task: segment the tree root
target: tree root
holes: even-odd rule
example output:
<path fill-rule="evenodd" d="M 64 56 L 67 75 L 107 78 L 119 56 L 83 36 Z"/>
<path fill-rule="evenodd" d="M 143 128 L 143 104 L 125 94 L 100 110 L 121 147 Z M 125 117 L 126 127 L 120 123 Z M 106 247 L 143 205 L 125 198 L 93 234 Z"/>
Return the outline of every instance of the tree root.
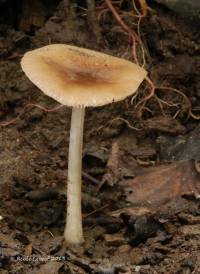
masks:
<path fill-rule="evenodd" d="M 0 127 L 5 127 L 16 123 L 26 111 L 27 110 L 31 108 L 35 107 L 45 112 L 51 113 L 49 112 L 54 112 L 62 108 L 65 105 L 59 105 L 53 108 L 46 108 L 42 106 L 37 104 L 29 103 L 30 104 L 26 104 L 21 112 L 14 118 L 8 121 L 5 121 L 0 123 Z"/>
<path fill-rule="evenodd" d="M 114 17 L 118 23 L 125 32 L 129 34 L 131 43 L 132 51 L 132 60 L 137 64 L 143 67 L 146 65 L 145 50 L 141 37 L 140 27 L 142 19 L 147 15 L 148 10 L 152 10 L 148 6 L 145 0 L 138 0 L 140 5 L 141 13 L 135 4 L 135 0 L 132 0 L 132 3 L 134 12 L 133 16 L 137 19 L 136 27 L 136 31 L 127 25 L 120 14 L 123 14 L 123 11 L 118 12 L 114 6 L 111 0 L 104 0 L 108 8 L 112 13 Z M 135 106 L 138 111 L 138 116 L 142 118 L 143 111 L 147 110 L 146 104 L 148 103 L 151 98 L 154 98 L 158 104 L 161 111 L 164 116 L 164 110 L 163 105 L 171 106 L 176 107 L 179 105 L 171 103 L 159 98 L 156 93 L 160 91 L 170 91 L 176 93 L 181 96 L 182 96 L 185 102 L 187 107 L 188 117 L 199 120 L 200 116 L 195 115 L 192 110 L 192 105 L 188 97 L 181 91 L 175 88 L 166 86 L 159 86 L 155 85 L 153 81 L 148 76 L 144 79 L 146 80 L 149 93 L 146 97 L 142 98 Z M 140 63 L 137 56 L 138 53 L 137 46 L 139 44 L 142 55 L 142 62 Z M 131 100 L 131 103 L 136 98 L 138 94 L 135 94 Z M 182 111 L 178 110 L 175 115 L 176 117 Z M 104 10 L 105 13 L 105 7 Z"/>

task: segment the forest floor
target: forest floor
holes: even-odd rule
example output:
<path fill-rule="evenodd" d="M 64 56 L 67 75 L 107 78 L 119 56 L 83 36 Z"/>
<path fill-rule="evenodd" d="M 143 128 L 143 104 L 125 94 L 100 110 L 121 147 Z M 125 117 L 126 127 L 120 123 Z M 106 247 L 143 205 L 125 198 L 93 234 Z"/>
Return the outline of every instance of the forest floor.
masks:
<path fill-rule="evenodd" d="M 200 106 L 200 36 L 199 29 L 161 5 L 153 3 L 141 23 L 140 30 L 146 57 L 146 68 L 156 85 L 177 88 L 181 93 L 170 90 L 160 90 L 144 104 L 139 104 L 148 93 L 143 84 L 136 98 L 131 97 L 122 102 L 96 108 L 88 108 L 86 113 L 83 160 L 83 212 L 85 243 L 81 248 L 69 248 L 64 245 L 63 238 L 66 210 L 66 200 L 65 191 L 67 178 L 67 161 L 70 115 L 70 109 L 65 107 L 53 112 L 47 112 L 35 107 L 30 107 L 23 111 L 25 105 L 29 103 L 38 104 L 46 108 L 54 108 L 58 104 L 39 91 L 26 77 L 20 68 L 20 59 L 26 51 L 51 43 L 65 43 L 102 51 L 113 55 L 131 59 L 129 36 L 121 28 L 107 8 L 97 9 L 98 13 L 99 27 L 95 22 L 93 16 L 86 12 L 86 6 L 78 7 L 67 14 L 64 2 L 60 2 L 53 15 L 45 22 L 39 16 L 34 19 L 34 14 L 23 14 L 18 31 L 7 25 L 0 25 L 0 120 L 1 124 L 0 145 L 0 274 L 23 274 L 104 273 L 179 274 L 200 273 L 200 164 L 200 126 L 197 117 L 191 115 L 191 108 L 197 116 Z M 124 7 L 121 16 L 135 29 L 135 20 L 128 7 Z M 36 20 L 40 26 L 34 33 L 30 31 L 30 20 Z M 5 126 L 3 122 L 13 120 L 19 113 L 23 113 L 18 120 Z M 190 107 L 185 96 L 189 99 Z"/>

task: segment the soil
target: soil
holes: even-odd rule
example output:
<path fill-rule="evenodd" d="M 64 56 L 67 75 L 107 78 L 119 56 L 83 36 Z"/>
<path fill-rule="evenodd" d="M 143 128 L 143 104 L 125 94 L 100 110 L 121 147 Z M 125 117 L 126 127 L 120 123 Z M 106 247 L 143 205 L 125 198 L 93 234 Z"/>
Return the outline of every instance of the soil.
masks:
<path fill-rule="evenodd" d="M 76 5 L 70 6 L 67 1 L 51 1 L 48 9 L 44 2 L 37 0 L 38 5 L 20 7 L 20 14 L 13 20 L 1 21 L 0 31 L 0 123 L 11 120 L 21 113 L 19 118 L 6 126 L 1 125 L 0 144 L 0 273 L 5 274 L 102 273 L 181 274 L 200 273 L 200 162 L 200 127 L 197 117 L 193 118 L 189 115 L 188 107 L 182 95 L 166 91 L 159 91 L 156 96 L 165 101 L 163 114 L 154 97 L 149 100 L 142 115 L 138 115 L 136 104 L 145 93 L 142 85 L 135 103 L 131 97 L 124 101 L 97 108 L 88 108 L 86 114 L 83 161 L 83 212 L 85 243 L 80 247 L 67 247 L 62 240 L 65 221 L 68 140 L 69 136 L 70 108 L 64 107 L 52 112 L 48 112 L 36 107 L 23 108 L 29 103 L 38 104 L 47 108 L 54 108 L 58 104 L 38 90 L 26 77 L 20 68 L 20 59 L 27 50 L 52 43 L 65 43 L 89 48 L 130 59 L 131 55 L 128 35 L 123 31 L 108 10 L 101 14 L 98 22 L 92 12 L 92 6 L 87 6 L 85 1 L 78 1 Z M 141 25 L 141 35 L 146 53 L 146 67 L 152 79 L 159 85 L 166 85 L 178 89 L 188 97 L 196 116 L 199 112 L 200 82 L 200 40 L 199 29 L 190 21 L 183 19 L 162 5 L 149 1 L 150 8 Z M 129 24 L 133 24 L 135 18 L 130 13 L 124 17 Z M 122 11 L 132 10 L 130 4 L 125 1 Z M 102 1 L 96 1 L 98 6 L 102 5 Z"/>

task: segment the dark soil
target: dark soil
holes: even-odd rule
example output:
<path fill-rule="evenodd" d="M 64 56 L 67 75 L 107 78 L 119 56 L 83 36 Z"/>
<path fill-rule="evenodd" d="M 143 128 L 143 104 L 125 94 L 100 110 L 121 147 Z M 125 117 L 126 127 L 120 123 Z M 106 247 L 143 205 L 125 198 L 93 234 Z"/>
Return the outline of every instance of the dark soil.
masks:
<path fill-rule="evenodd" d="M 0 144 L 0 274 L 83 273 L 124 273 L 163 274 L 174 273 L 179 274 L 200 273 L 200 164 L 200 127 L 197 119 L 191 117 L 183 97 L 170 91 L 157 92 L 158 97 L 167 102 L 177 103 L 172 106 L 164 104 L 164 115 L 153 97 L 147 104 L 148 109 L 140 116 L 135 108 L 136 103 L 131 104 L 131 97 L 124 101 L 99 108 L 88 108 L 86 113 L 83 165 L 83 207 L 85 242 L 84 246 L 77 248 L 66 247 L 62 238 L 65 222 L 65 187 L 67 178 L 67 161 L 70 115 L 70 109 L 66 107 L 50 113 L 31 107 L 25 110 L 18 120 L 5 127 L 1 127 Z M 18 14 L 14 14 L 14 20 L 10 20 L 5 16 L 1 18 L 0 33 L 0 121 L 9 121 L 21 113 L 27 103 L 35 103 L 50 108 L 57 106 L 56 102 L 44 95 L 27 79 L 20 67 L 20 59 L 27 50 L 52 43 L 65 43 L 95 49 L 118 56 L 130 59 L 129 38 L 108 11 L 102 14 L 99 23 L 93 15 L 92 5 L 88 10 L 85 1 L 78 1 L 78 6 L 67 5 L 68 1 L 48 1 L 52 4 L 38 1 L 27 1 L 30 5 L 20 6 Z M 149 1 L 151 9 L 143 20 L 141 26 L 141 35 L 147 54 L 146 67 L 151 77 L 157 84 L 171 86 L 181 91 L 189 98 L 194 112 L 198 116 L 200 93 L 200 40 L 199 29 L 189 21 L 182 19 L 162 5 Z M 0 7 L 13 11 L 10 6 L 0 1 Z M 131 9 L 129 2 L 125 1 L 123 10 Z M 130 14 L 126 19 L 131 25 L 134 19 Z M 143 86 L 139 94 L 144 95 Z"/>

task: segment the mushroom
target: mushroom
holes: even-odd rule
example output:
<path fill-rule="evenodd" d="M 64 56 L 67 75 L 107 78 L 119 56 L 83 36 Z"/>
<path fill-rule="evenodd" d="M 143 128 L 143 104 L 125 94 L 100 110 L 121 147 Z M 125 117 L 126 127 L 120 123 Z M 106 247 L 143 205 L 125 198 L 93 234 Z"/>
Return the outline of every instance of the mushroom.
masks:
<path fill-rule="evenodd" d="M 144 79 L 147 73 L 144 69 L 129 61 L 91 50 L 63 44 L 52 44 L 38 49 L 27 52 L 22 59 L 21 64 L 23 70 L 29 79 L 46 94 L 64 105 L 72 107 L 68 163 L 67 205 L 67 211 L 66 224 L 64 234 L 65 241 L 70 244 L 80 244 L 84 242 L 82 224 L 81 201 L 81 181 L 82 159 L 83 131 L 84 124 L 85 106 L 95 107 L 122 100 L 136 91 L 140 84 Z"/>

